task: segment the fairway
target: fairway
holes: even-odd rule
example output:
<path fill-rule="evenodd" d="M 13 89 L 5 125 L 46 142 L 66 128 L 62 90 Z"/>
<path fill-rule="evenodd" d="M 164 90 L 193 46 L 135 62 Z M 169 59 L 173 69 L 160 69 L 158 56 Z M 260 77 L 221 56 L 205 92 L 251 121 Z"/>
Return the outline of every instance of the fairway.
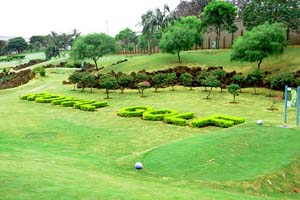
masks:
<path fill-rule="evenodd" d="M 136 90 L 125 90 L 123 95 L 119 90 L 113 91 L 106 107 L 96 112 L 83 112 L 79 110 L 46 104 L 41 104 L 20 100 L 19 96 L 30 93 L 46 92 L 79 98 L 103 101 L 105 96 L 104 90 L 98 90 L 93 93 L 72 91 L 72 85 L 61 85 L 62 81 L 67 79 L 70 70 L 57 72 L 49 69 L 47 77 L 32 80 L 29 84 L 17 88 L 0 91 L 0 194 L 3 199 L 172 199 L 209 199 L 260 199 L 266 194 L 272 199 L 281 199 L 285 197 L 297 199 L 298 194 L 293 192 L 291 188 L 298 187 L 299 170 L 291 170 L 293 174 L 288 180 L 278 177 L 278 183 L 284 183 L 283 193 L 273 185 L 267 184 L 265 189 L 254 187 L 258 183 L 266 183 L 265 177 L 271 176 L 297 164 L 299 156 L 299 129 L 286 129 L 276 128 L 282 123 L 282 103 L 278 104 L 278 111 L 273 112 L 265 109 L 271 105 L 269 99 L 265 97 L 266 89 L 259 89 L 260 95 L 253 95 L 252 89 L 247 89 L 237 98 L 238 104 L 229 104 L 233 97 L 226 92 L 220 93 L 220 90 L 214 90 L 210 100 L 203 99 L 206 95 L 202 88 L 196 88 L 191 91 L 187 88 L 179 86 L 173 91 L 168 88 L 160 89 L 160 93 L 154 93 L 154 89 L 145 90 L 146 98 L 141 98 Z M 204 117 L 216 114 L 225 114 L 245 118 L 247 123 L 227 129 L 212 127 L 202 128 L 180 127 L 159 122 L 146 121 L 138 118 L 122 118 L 117 116 L 118 109 L 135 105 L 148 105 L 158 109 L 174 109 L 180 112 L 194 112 L 197 117 Z M 136 161 L 143 161 L 144 169 L 140 172 L 133 168 Z M 265 120 L 265 126 L 259 128 L 254 124 L 258 118 Z M 294 121 L 292 109 L 289 120 Z"/>

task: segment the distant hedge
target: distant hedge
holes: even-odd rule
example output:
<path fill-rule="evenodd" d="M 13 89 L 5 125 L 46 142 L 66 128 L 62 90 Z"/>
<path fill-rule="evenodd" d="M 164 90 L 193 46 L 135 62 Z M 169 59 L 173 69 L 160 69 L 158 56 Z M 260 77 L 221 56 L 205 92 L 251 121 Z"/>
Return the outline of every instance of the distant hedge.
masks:
<path fill-rule="evenodd" d="M 109 105 L 104 101 L 98 102 L 94 100 L 91 100 L 77 99 L 73 97 L 67 97 L 59 95 L 54 95 L 46 93 L 38 93 L 36 94 L 29 94 L 20 96 L 20 100 L 34 101 L 37 103 L 50 103 L 53 105 L 60 105 L 63 107 L 72 107 L 76 109 L 79 109 L 83 111 L 95 111 L 99 108 L 105 107 Z"/>

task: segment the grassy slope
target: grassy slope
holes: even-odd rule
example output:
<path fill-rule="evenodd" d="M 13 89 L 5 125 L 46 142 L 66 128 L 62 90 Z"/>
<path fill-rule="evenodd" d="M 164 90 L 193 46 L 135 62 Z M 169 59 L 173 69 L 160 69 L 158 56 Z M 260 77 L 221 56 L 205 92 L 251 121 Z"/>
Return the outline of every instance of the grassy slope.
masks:
<path fill-rule="evenodd" d="M 299 143 L 300 139 L 299 130 L 295 129 L 285 129 L 274 127 L 242 126 L 239 128 L 227 129 L 227 130 L 210 134 L 209 135 L 192 137 L 163 147 L 148 153 L 145 158 L 144 163 L 148 166 L 149 170 L 156 172 L 164 176 L 169 176 L 175 178 L 197 180 L 222 181 L 243 180 L 250 180 L 271 172 L 275 172 L 294 161 L 298 155 L 300 148 Z"/>
<path fill-rule="evenodd" d="M 257 64 L 244 62 L 245 63 L 235 62 L 231 62 L 230 59 L 231 50 L 222 50 L 218 51 L 210 50 L 202 50 L 198 51 L 182 52 L 182 63 L 178 63 L 176 55 L 164 54 L 144 55 L 134 56 L 128 57 L 128 62 L 122 63 L 118 65 L 112 66 L 109 67 L 110 63 L 116 62 L 117 60 L 121 60 L 125 58 L 125 56 L 106 57 L 102 60 L 100 59 L 99 63 L 108 67 L 103 71 L 112 71 L 110 70 L 128 72 L 141 70 L 146 69 L 149 71 L 168 68 L 171 67 L 175 67 L 179 65 L 184 65 L 193 67 L 198 66 L 204 67 L 215 66 L 224 66 L 227 71 L 234 70 L 245 72 L 256 68 Z M 275 56 L 268 58 L 264 60 L 261 66 L 263 70 L 273 71 L 277 72 L 278 70 L 285 71 L 293 71 L 300 70 L 300 57 L 299 59 L 300 50 L 299 46 L 294 46 L 287 48 L 287 49 L 284 55 L 280 56 Z"/>

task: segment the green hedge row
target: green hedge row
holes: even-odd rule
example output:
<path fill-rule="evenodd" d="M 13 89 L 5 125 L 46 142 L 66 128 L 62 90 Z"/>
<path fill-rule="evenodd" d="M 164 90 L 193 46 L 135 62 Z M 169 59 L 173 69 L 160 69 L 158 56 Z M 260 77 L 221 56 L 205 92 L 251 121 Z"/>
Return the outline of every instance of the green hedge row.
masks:
<path fill-rule="evenodd" d="M 197 119 L 194 120 L 189 124 L 187 120 L 193 119 L 195 117 L 194 113 L 190 112 L 180 114 L 176 111 L 167 109 L 157 110 L 153 110 L 153 107 L 147 106 L 134 106 L 130 107 L 119 109 L 118 115 L 122 117 L 141 117 L 145 120 L 158 121 L 164 121 L 165 123 L 172 124 L 180 126 L 184 126 L 189 125 L 193 127 L 198 128 L 209 126 L 216 126 L 226 128 L 246 122 L 244 118 L 235 117 L 223 115 L 214 115 L 209 117 Z"/>
<path fill-rule="evenodd" d="M 34 102 L 41 103 L 50 103 L 53 105 L 60 105 L 64 107 L 71 107 L 85 111 L 94 111 L 98 108 L 100 108 L 108 106 L 107 102 L 98 102 L 94 100 L 89 100 L 77 99 L 73 97 L 68 97 L 57 95 L 53 95 L 46 93 L 40 93 L 36 94 L 29 94 L 21 96 L 20 97 L 21 100 L 36 101 Z"/>
<path fill-rule="evenodd" d="M 173 116 L 178 114 L 178 112 L 174 110 L 164 109 L 162 110 L 156 110 L 148 111 L 144 112 L 142 117 L 144 120 L 157 121 L 164 121 L 165 116 L 166 117 Z"/>
<path fill-rule="evenodd" d="M 190 112 L 186 112 L 188 113 L 184 113 L 172 116 L 166 117 L 164 118 L 164 122 L 170 124 L 172 124 L 180 126 L 186 126 L 187 124 L 187 120 L 195 118 L 194 117 L 194 113 Z"/>
<path fill-rule="evenodd" d="M 153 107 L 147 106 L 131 106 L 133 107 L 128 107 L 120 109 L 118 113 L 119 116 L 124 117 L 142 117 L 144 112 L 148 111 L 152 111 L 153 109 Z"/>
<path fill-rule="evenodd" d="M 214 115 L 206 118 L 202 118 L 193 120 L 191 124 L 193 128 L 194 127 L 200 128 L 212 125 L 224 128 L 232 127 L 232 126 L 240 124 L 245 122 L 245 119 L 236 117 L 221 115 Z"/>

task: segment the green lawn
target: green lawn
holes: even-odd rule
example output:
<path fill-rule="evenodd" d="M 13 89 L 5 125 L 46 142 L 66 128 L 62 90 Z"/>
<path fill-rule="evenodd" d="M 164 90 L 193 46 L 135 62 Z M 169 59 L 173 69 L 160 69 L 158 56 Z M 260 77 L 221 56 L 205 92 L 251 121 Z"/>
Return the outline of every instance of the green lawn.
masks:
<path fill-rule="evenodd" d="M 128 61 L 118 65 L 110 66 L 110 64 L 119 60 L 125 59 L 125 55 L 123 56 L 112 56 L 103 58 L 99 60 L 99 64 L 107 67 L 103 70 L 107 72 L 112 70 L 117 71 L 130 72 L 145 69 L 149 71 L 164 69 L 181 65 L 193 67 L 200 66 L 206 68 L 210 66 L 222 66 L 228 71 L 234 70 L 243 72 L 247 72 L 251 70 L 256 69 L 258 63 L 238 62 L 231 62 L 230 59 L 231 50 L 200 50 L 196 51 L 192 51 L 182 52 L 181 56 L 182 58 L 182 63 L 178 63 L 176 55 L 166 54 L 141 55 L 135 56 L 128 56 Z M 300 60 L 299 53 L 300 55 L 300 50 L 299 46 L 290 46 L 282 56 L 276 56 L 270 57 L 264 60 L 261 66 L 262 70 L 267 70 L 272 72 L 285 71 L 293 71 L 300 70 Z"/>
<path fill-rule="evenodd" d="M 259 91 L 260 95 L 253 95 L 253 89 L 245 89 L 237 98 L 238 104 L 231 104 L 232 96 L 226 92 L 220 93 L 219 89 L 214 89 L 210 100 L 203 99 L 208 95 L 200 87 L 191 91 L 187 88 L 179 86 L 173 92 L 168 88 L 160 89 L 158 94 L 152 88 L 145 91 L 146 98 L 141 98 L 136 90 L 128 90 L 122 95 L 119 90 L 113 91 L 108 99 L 109 107 L 103 108 L 96 112 L 86 112 L 69 108 L 19 100 L 20 95 L 31 93 L 45 92 L 87 99 L 104 100 L 104 90 L 97 90 L 93 93 L 72 91 L 73 85 L 62 85 L 62 81 L 67 79 L 70 70 L 47 69 L 47 77 L 32 80 L 27 84 L 14 89 L 0 90 L 0 200 L 61 199 L 162 199 L 228 200 L 249 199 L 299 199 L 300 177 L 299 147 L 300 139 L 299 128 L 295 128 L 295 109 L 290 109 L 288 118 L 291 129 L 279 128 L 283 120 L 283 101 L 275 105 L 279 109 L 273 112 L 266 109 L 273 103 L 265 95 L 269 92 L 261 87 Z M 197 117 L 205 117 L 215 114 L 223 114 L 246 118 L 246 123 L 227 129 L 209 127 L 200 129 L 170 125 L 159 122 L 145 121 L 139 118 L 121 118 L 116 115 L 120 108 L 134 105 L 148 105 L 158 109 L 174 109 L 180 112 L 194 112 Z M 136 161 L 143 161 L 144 169 L 140 172 L 133 168 Z M 114 66 L 121 67 L 119 71 L 131 71 L 131 68 L 122 65 Z M 264 119 L 264 126 L 254 125 L 257 119 Z M 171 55 L 158 55 L 154 56 L 174 59 Z M 123 56 L 118 56 L 107 60 L 108 63 Z"/>

